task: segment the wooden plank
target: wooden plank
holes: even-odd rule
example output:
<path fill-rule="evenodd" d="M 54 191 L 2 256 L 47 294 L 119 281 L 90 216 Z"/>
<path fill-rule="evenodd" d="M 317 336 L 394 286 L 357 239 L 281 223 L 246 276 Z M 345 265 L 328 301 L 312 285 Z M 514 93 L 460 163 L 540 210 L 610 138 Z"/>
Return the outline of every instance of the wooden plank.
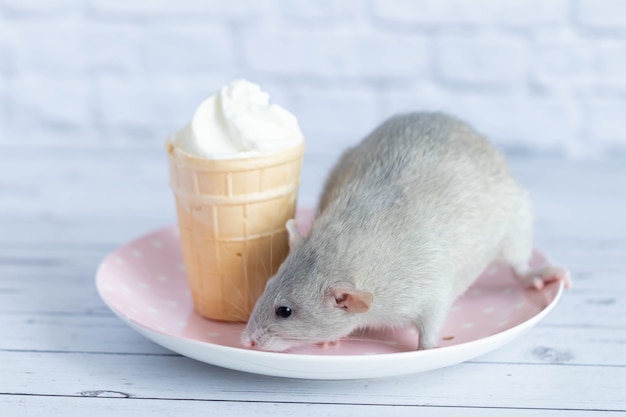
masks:
<path fill-rule="evenodd" d="M 623 382 L 626 377 L 626 367 L 569 366 L 565 365 L 464 364 L 425 373 L 400 377 L 350 381 L 330 381 L 296 380 L 241 373 L 207 365 L 182 357 L 0 352 L 0 393 L 73 396 L 92 391 L 119 391 L 130 397 L 161 399 L 184 399 L 305 403 L 398 405 L 465 407 L 496 407 L 626 411 L 626 398 L 623 394 Z"/>
<path fill-rule="evenodd" d="M 104 243 L 81 244 L 71 243 L 43 244 L 0 244 L 0 270 L 1 282 L 8 283 L 14 281 L 22 282 L 26 279 L 30 281 L 47 281 L 54 277 L 63 277 L 72 281 L 72 285 L 91 284 L 85 281 L 83 277 L 93 274 L 102 260 L 115 249 L 115 245 Z M 626 286 L 622 285 L 626 272 L 626 249 L 601 247 L 584 252 L 579 249 L 569 250 L 561 247 L 559 263 L 566 266 L 572 272 L 576 294 L 590 296 L 597 292 L 603 293 L 607 289 L 619 293 L 626 293 Z"/>
<path fill-rule="evenodd" d="M 539 325 L 506 346 L 493 352 L 476 359 L 474 362 L 499 363 L 549 364 L 619 366 L 626 367 L 626 329 L 604 328 L 564 327 L 544 325 Z"/>
<path fill-rule="evenodd" d="M 0 340 L 0 350 L 46 351 L 100 353 L 104 352 L 124 354 L 174 354 L 169 351 L 155 344 L 134 331 L 116 316 L 106 315 L 0 315 L 0 326 L 3 330 L 3 336 Z"/>
<path fill-rule="evenodd" d="M 163 149 L 32 149 L 3 147 L 0 154 L 0 218 L 22 218 L 40 222 L 45 226 L 32 237 L 6 223 L 6 232 L 0 234 L 0 241 L 31 241 L 35 239 L 55 242 L 67 232 L 76 235 L 82 230 L 75 230 L 75 222 L 83 223 L 82 236 L 87 239 L 96 219 L 116 220 L 149 223 L 155 227 L 174 222 L 174 207 L 169 187 L 166 161 Z M 626 208 L 626 200 L 620 197 L 626 194 L 626 186 L 621 175 L 626 162 L 618 160 L 598 161 L 572 161 L 550 158 L 514 158 L 510 162 L 520 181 L 530 190 L 535 203 L 539 243 L 543 243 L 543 237 L 558 234 L 574 239 L 592 234 L 608 239 L 619 236 L 618 231 L 626 232 L 626 223 L 620 221 Z M 306 154 L 299 197 L 303 205 L 314 206 L 329 168 L 338 155 Z M 140 230 L 147 231 L 153 227 L 147 227 Z"/>
<path fill-rule="evenodd" d="M 72 278 L 61 276 L 50 276 L 48 280 L 6 279 L 0 281 L 0 314 L 87 314 L 111 314 L 98 295 L 94 283 L 95 267 L 93 272 Z M 565 294 L 553 311 L 544 319 L 543 323 L 552 325 L 567 326 L 592 327 L 596 326 L 620 328 L 626 327 L 626 293 L 608 288 L 599 288 L 587 294 L 575 290 Z"/>
<path fill-rule="evenodd" d="M 0 243 L 0 272 L 5 276 L 41 277 L 47 274 L 75 274 L 91 271 L 110 253 L 126 242 L 110 243 L 105 240 L 99 241 L 94 240 L 81 242 L 33 243 Z M 595 283 L 613 287 L 617 291 L 625 291 L 626 287 L 620 285 L 626 272 L 626 237 L 623 249 L 620 245 L 605 246 L 599 240 L 569 244 L 559 243 L 554 252 L 546 253 L 550 257 L 556 257 L 557 262 L 568 267 L 574 275 L 576 282 L 586 288 Z M 100 237 L 100 230 L 107 229 L 108 223 L 91 229 Z M 140 235 L 133 235 L 129 240 L 140 237 Z M 15 219 L 13 224 L 20 224 Z"/>
<path fill-rule="evenodd" d="M 49 217 L 35 218 L 24 216 L 0 216 L 0 258 L 6 257 L 5 253 L 20 249 L 24 252 L 49 248 L 57 248 L 61 250 L 78 250 L 82 247 L 99 248 L 102 257 L 115 248 L 129 241 L 154 230 L 175 223 L 175 218 L 164 215 L 152 215 L 148 214 L 135 217 L 130 216 L 109 218 L 100 216 L 84 217 L 68 215 L 61 217 Z M 595 230 L 590 230 L 580 236 L 570 237 L 566 227 L 562 225 L 563 229 L 538 232 L 537 246 L 556 261 L 571 268 L 586 265 L 586 268 L 609 266 L 626 266 L 626 240 L 620 236 L 626 236 L 626 231 L 622 234 L 616 227 L 611 237 L 603 237 Z M 615 223 L 622 220 L 609 218 L 608 222 Z"/>
<path fill-rule="evenodd" d="M 23 280 L 38 281 L 48 280 L 52 277 L 64 277 L 70 280 L 83 281 L 83 277 L 87 274 L 91 274 L 99 264 L 115 247 L 111 245 L 102 244 L 96 245 L 71 245 L 65 246 L 58 244 L 41 246 L 31 245 L 22 246 L 18 245 L 0 246 L 0 274 L 5 277 L 4 282 L 15 281 L 22 282 Z M 73 285 L 79 282 L 72 282 Z"/>
<path fill-rule="evenodd" d="M 28 315 L 0 315 L 0 327 L 5 335 L 0 341 L 0 350 L 97 353 L 138 354 L 174 354 L 150 341 L 137 333 L 115 316 L 93 316 L 71 315 L 64 316 Z M 602 328 L 562 327 L 539 325 L 501 349 L 477 359 L 476 361 L 493 363 L 556 364 L 618 366 L 626 366 L 626 329 Z"/>
<path fill-rule="evenodd" d="M 51 244 L 78 243 L 118 245 L 157 228 L 175 223 L 176 219 L 173 197 L 170 189 L 165 154 L 161 149 L 141 150 L 102 149 L 95 152 L 89 149 L 36 149 L 6 148 L 0 150 L 0 244 L 47 243 Z M 334 157 L 306 154 L 298 202 L 307 207 L 315 205 L 325 174 Z"/>
<path fill-rule="evenodd" d="M 43 279 L 48 274 L 67 274 L 74 275 L 93 271 L 104 258 L 118 247 L 155 229 L 135 230 L 138 234 L 132 235 L 134 228 L 127 223 L 124 231 L 118 231 L 126 236 L 119 236 L 115 231 L 116 227 L 111 223 L 97 219 L 98 227 L 91 227 L 94 238 L 78 242 L 74 241 L 44 242 L 26 242 L 0 243 L 0 274 L 8 278 L 18 276 Z M 576 290 L 607 287 L 617 291 L 626 291 L 626 286 L 620 285 L 626 275 L 626 238 L 623 245 L 605 245 L 599 240 L 590 238 L 586 241 L 569 242 L 563 241 L 553 243 L 555 249 L 551 251 L 542 250 L 557 263 L 565 266 L 572 272 Z M 10 223 L 15 227 L 27 224 L 14 219 Z M 137 229 L 152 227 L 147 223 Z M 164 224 L 151 226 L 163 228 Z M 108 241 L 119 238 L 119 242 Z"/>
<path fill-rule="evenodd" d="M 106 217 L 112 214 L 124 217 L 137 217 L 156 211 L 167 213 L 171 219 L 174 215 L 174 205 L 169 183 L 168 166 L 164 149 L 98 149 L 37 149 L 3 148 L 0 152 L 0 176 L 3 180 L 0 189 L 0 215 L 26 215 L 33 218 L 44 216 L 66 216 L 70 214 Z M 302 172 L 300 198 L 309 205 L 314 204 L 325 176 L 336 156 L 306 154 Z"/>
<path fill-rule="evenodd" d="M 4 398 L 0 397 L 0 413 L 5 416 L 38 417 L 45 415 L 72 417 L 84 417 L 86 408 L 93 415 L 100 417 L 117 417 L 124 415 L 136 417 L 151 416 L 174 416 L 183 415 L 187 417 L 202 416 L 238 416 L 271 417 L 282 416 L 315 417 L 323 416 L 328 417 L 338 416 L 378 417 L 382 415 L 391 415 L 401 417 L 412 417 L 421 412 L 433 417 L 472 417 L 476 416 L 497 417 L 504 415 L 512 417 L 540 416 L 559 417 L 590 417 L 602 414 L 602 411 L 572 410 L 520 409 L 413 406 L 398 406 L 343 404 L 291 403 L 269 402 L 241 402 L 205 400 L 169 400 L 126 398 L 115 398 L 116 392 L 105 392 L 95 393 L 101 396 L 87 397 L 10 396 Z"/>
<path fill-rule="evenodd" d="M 65 215 L 31 217 L 26 215 L 5 215 L 0 218 L 0 246 L 5 250 L 10 247 L 31 248 L 35 249 L 43 247 L 74 247 L 79 246 L 106 247 L 112 249 L 159 228 L 175 224 L 176 220 L 173 214 L 168 214 L 164 211 L 156 211 L 152 213 L 146 213 L 142 216 L 138 215 L 121 217 L 120 213 L 114 213 L 110 216 L 69 213 Z"/>
<path fill-rule="evenodd" d="M 107 311 L 95 292 L 94 279 L 97 266 L 114 247 L 108 244 L 90 245 L 69 244 L 53 246 L 46 244 L 30 245 L 0 245 L 0 312 L 22 313 L 37 311 L 41 312 L 74 314 L 83 312 L 103 314 Z M 584 258 L 578 257 L 578 263 L 567 265 L 572 272 L 574 280 L 574 290 L 565 293 L 561 302 L 547 318 L 548 323 L 568 325 L 574 324 L 587 325 L 620 326 L 626 325 L 624 310 L 626 303 L 620 301 L 626 294 L 626 288 L 623 284 L 626 273 L 626 259 L 619 264 L 596 263 L 595 259 L 606 251 L 602 248 Z M 579 314 L 575 312 L 580 308 L 588 312 L 583 318 L 585 322 L 573 321 Z M 572 259 L 576 258 L 577 252 L 572 252 Z M 588 321 L 595 318 L 595 322 Z"/>
<path fill-rule="evenodd" d="M 22 215 L 0 215 L 0 252 L 12 248 L 71 247 L 88 246 L 114 248 L 140 236 L 162 227 L 175 224 L 176 218 L 161 211 L 142 215 L 118 217 L 72 215 L 31 217 Z M 562 229 L 546 230 L 537 230 L 537 246 L 558 261 L 577 264 L 588 258 L 595 264 L 624 264 L 626 256 L 626 241 L 621 238 L 620 231 L 617 227 L 610 235 L 604 236 L 595 230 L 580 231 L 580 236 L 570 236 L 566 226 L 560 226 Z M 618 222 L 619 218 L 609 218 L 608 222 Z"/>
<path fill-rule="evenodd" d="M 594 327 L 595 326 L 619 328 L 623 329 L 626 325 L 626 307 L 618 305 L 624 302 L 624 296 L 610 291 L 610 289 L 606 289 L 602 294 L 599 290 L 592 295 L 579 294 L 573 291 L 569 294 L 565 294 L 559 303 L 543 322 L 545 324 L 564 326 Z"/>

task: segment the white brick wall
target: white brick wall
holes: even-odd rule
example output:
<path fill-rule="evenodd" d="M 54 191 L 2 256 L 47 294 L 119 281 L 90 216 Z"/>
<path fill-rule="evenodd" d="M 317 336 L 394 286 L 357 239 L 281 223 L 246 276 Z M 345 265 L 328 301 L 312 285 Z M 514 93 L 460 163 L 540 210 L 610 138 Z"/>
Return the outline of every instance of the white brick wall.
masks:
<path fill-rule="evenodd" d="M 160 147 L 166 134 L 186 123 L 198 103 L 225 82 L 241 76 L 260 84 L 279 102 L 298 115 L 309 144 L 309 153 L 334 153 L 355 142 L 393 112 L 415 110 L 445 110 L 467 119 L 506 150 L 557 154 L 580 157 L 626 154 L 626 0 L 249 0 L 0 0 L 0 144 L 31 146 L 105 146 Z"/>

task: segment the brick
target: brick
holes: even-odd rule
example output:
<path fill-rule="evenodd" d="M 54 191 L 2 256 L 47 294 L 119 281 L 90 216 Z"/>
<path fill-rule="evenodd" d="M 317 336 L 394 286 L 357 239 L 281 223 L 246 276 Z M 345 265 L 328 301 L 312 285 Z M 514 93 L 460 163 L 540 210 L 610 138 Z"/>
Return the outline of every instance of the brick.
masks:
<path fill-rule="evenodd" d="M 536 42 L 534 51 L 533 68 L 532 72 L 534 81 L 540 84 L 543 88 L 553 90 L 557 89 L 562 90 L 573 89 L 577 91 L 593 91 L 593 89 L 606 89 L 611 88 L 626 92 L 626 42 L 607 40 L 585 40 L 573 39 L 565 41 L 543 42 Z"/>
<path fill-rule="evenodd" d="M 92 22 L 87 29 L 85 42 L 89 45 L 86 56 L 88 69 L 91 74 L 113 73 L 118 74 L 137 74 L 145 71 L 144 64 L 141 57 L 146 43 L 153 42 L 142 27 L 134 24 L 111 22 Z"/>
<path fill-rule="evenodd" d="M 68 74 L 77 74 L 84 73 L 88 67 L 90 49 L 87 40 L 87 29 L 85 24 L 82 20 L 73 18 L 45 20 L 32 20 L 13 22 L 10 26 L 13 33 L 9 47 L 15 61 L 15 71 L 25 73 Z"/>
<path fill-rule="evenodd" d="M 579 0 L 575 2 L 574 16 L 576 22 L 584 26 L 599 29 L 626 29 L 626 2 L 619 0 Z"/>
<path fill-rule="evenodd" d="M 549 1 L 537 0 L 474 0 L 470 1 L 458 0 L 375 0 L 373 6 L 376 14 L 384 21 L 393 23 L 421 25 L 426 26 L 451 25 L 480 25 L 511 26 L 516 27 L 560 24 L 566 22 L 568 17 L 568 0 L 553 0 Z"/>
<path fill-rule="evenodd" d="M 533 72 L 536 77 L 543 80 L 552 81 L 557 81 L 564 78 L 594 75 L 596 64 L 596 53 L 589 43 L 584 43 L 577 40 L 570 41 L 542 42 L 536 42 L 533 53 Z"/>
<path fill-rule="evenodd" d="M 50 22 L 37 22 L 29 21 L 14 25 L 16 34 L 10 47 L 15 58 L 15 65 L 18 71 L 41 73 L 74 74 L 109 72 L 121 74 L 147 72 L 163 73 L 194 72 L 202 73 L 217 69 L 228 70 L 232 64 L 233 50 L 230 33 L 222 27 L 208 24 L 182 25 L 154 25 L 143 27 L 128 23 L 108 23 L 98 22 L 88 23 L 79 19 L 72 18 L 55 20 Z"/>
<path fill-rule="evenodd" d="M 101 126 L 104 133 L 103 141 L 128 144 L 140 141 L 161 144 L 168 135 L 188 123 L 200 102 L 213 93 L 229 80 L 222 77 L 113 77 L 107 76 L 97 78 L 97 92 L 95 106 L 98 116 L 97 124 Z"/>
<path fill-rule="evenodd" d="M 91 96 L 88 79 L 75 77 L 65 78 L 38 76 L 19 76 L 11 81 L 7 89 L 8 96 L 7 101 L 10 120 L 7 124 L 7 128 L 16 144 L 48 142 L 47 133 L 56 133 L 58 140 L 55 144 L 71 142 L 75 144 L 83 142 L 81 138 L 73 136 L 75 133 L 87 131 L 93 123 L 91 109 Z M 67 134 L 67 138 L 62 137 Z"/>
<path fill-rule="evenodd" d="M 6 82 L 4 78 L 0 76 L 0 145 L 4 142 L 9 140 L 8 135 L 8 126 L 7 126 L 9 118 L 8 117 L 8 100 L 6 99 L 8 95 Z"/>
<path fill-rule="evenodd" d="M 0 14 L 0 77 L 8 74 L 12 72 L 13 66 L 13 62 L 14 58 L 13 53 L 15 48 L 11 46 L 16 42 L 11 40 L 11 36 L 10 31 L 6 29 L 8 26 L 4 20 L 4 19 Z"/>
<path fill-rule="evenodd" d="M 566 153 L 570 152 L 569 148 L 578 138 L 580 131 L 580 114 L 576 102 L 568 96 L 538 96 L 524 94 L 502 97 L 475 97 L 468 99 L 463 111 L 478 130 L 484 133 L 505 149 L 520 149 L 533 151 L 548 152 L 558 151 Z"/>
<path fill-rule="evenodd" d="M 89 0 L 89 10 L 98 15 L 115 15 L 156 18 L 189 17 L 238 18 L 249 18 L 257 16 L 267 8 L 267 1 L 231 0 L 226 1 L 220 0 L 207 0 L 203 1 L 193 0 L 179 0 L 175 1 L 163 0 L 145 0 L 141 1 L 115 0 Z"/>
<path fill-rule="evenodd" d="M 320 87 L 300 87 L 295 89 L 292 105 L 289 109 L 297 116 L 302 130 L 307 140 L 307 152 L 316 153 L 334 154 L 357 142 L 373 129 L 379 121 L 378 100 L 375 93 L 367 89 L 355 89 Z"/>
<path fill-rule="evenodd" d="M 69 12 L 82 8 L 83 0 L 48 0 L 44 1 L 36 0 L 3 0 L 0 4 L 0 10 L 9 15 L 40 15 L 49 16 L 53 14 Z"/>
<path fill-rule="evenodd" d="M 626 151 L 626 101 L 622 98 L 605 98 L 597 97 L 583 101 L 583 106 L 585 114 L 585 138 L 587 142 L 596 144 L 595 147 L 600 147 L 606 150 L 615 150 L 620 149 L 622 153 Z"/>
<path fill-rule="evenodd" d="M 475 37 L 445 36 L 438 40 L 435 61 L 438 74 L 443 81 L 475 85 L 481 85 L 497 87 L 523 82 L 528 73 L 529 61 L 529 54 L 525 43 L 522 39 L 510 37 Z"/>
<path fill-rule="evenodd" d="M 141 55 L 146 71 L 157 74 L 197 73 L 202 74 L 216 70 L 227 72 L 232 70 L 234 55 L 234 47 L 230 32 L 221 26 L 215 26 L 208 24 L 194 24 L 192 25 L 172 25 L 168 26 L 156 25 L 145 31 Z"/>
<path fill-rule="evenodd" d="M 406 91 L 391 91 L 385 94 L 383 102 L 389 115 L 396 112 L 419 111 L 443 111 L 454 115 L 468 122 L 495 143 L 506 149 L 522 149 L 541 152 L 556 151 L 569 152 L 569 148 L 578 137 L 580 132 L 580 116 L 576 101 L 568 96 L 544 96 L 523 94 L 499 95 L 487 95 L 476 93 L 461 93 L 426 84 L 416 86 Z"/>
<path fill-rule="evenodd" d="M 11 53 L 14 70 L 18 72 L 62 75 L 106 72 L 129 73 L 141 71 L 141 53 L 146 49 L 144 45 L 153 41 L 141 28 L 129 23 L 118 23 L 88 22 L 80 18 L 69 18 L 42 20 L 27 20 L 10 23 L 9 28 L 10 35 L 4 45 Z M 3 44 L 0 40 L 0 51 Z"/>
<path fill-rule="evenodd" d="M 424 81 L 401 86 L 403 89 L 393 88 L 385 89 L 381 95 L 381 111 L 382 115 L 381 120 L 386 119 L 396 114 L 417 111 L 436 111 L 441 110 L 444 103 L 448 103 L 452 100 L 450 92 L 446 92 L 440 85 L 436 85 L 431 81 L 422 80 Z"/>
<path fill-rule="evenodd" d="M 286 0 L 277 0 L 277 8 L 282 16 L 288 19 L 295 20 L 302 22 L 322 23 L 328 25 L 338 21 L 343 21 L 356 20 L 364 17 L 365 13 L 363 0 L 345 0 L 341 1 L 331 0 L 302 0 L 298 1 Z"/>
<path fill-rule="evenodd" d="M 598 58 L 598 68 L 601 76 L 626 76 L 626 39 L 621 42 L 612 42 L 599 45 L 596 51 Z"/>
<path fill-rule="evenodd" d="M 245 34 L 244 51 L 247 63 L 255 70 L 277 74 L 310 75 L 333 77 L 415 77 L 424 73 L 428 62 L 428 50 L 426 40 L 420 36 L 408 34 L 404 35 L 394 35 L 376 32 L 356 31 L 305 31 L 281 32 L 269 30 L 253 30 Z"/>

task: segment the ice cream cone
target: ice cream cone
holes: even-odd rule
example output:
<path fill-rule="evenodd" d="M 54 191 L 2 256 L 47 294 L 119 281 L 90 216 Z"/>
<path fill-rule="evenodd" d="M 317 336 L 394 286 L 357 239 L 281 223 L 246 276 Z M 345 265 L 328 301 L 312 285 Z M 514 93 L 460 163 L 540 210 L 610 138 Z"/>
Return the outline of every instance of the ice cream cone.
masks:
<path fill-rule="evenodd" d="M 239 159 L 207 159 L 187 153 L 168 140 L 167 145 L 172 190 L 175 194 L 181 245 L 188 281 L 196 311 L 206 318 L 223 321 L 246 322 L 256 301 L 262 293 L 268 280 L 277 270 L 288 253 L 288 237 L 285 225 L 287 220 L 294 217 L 299 184 L 304 144 L 271 154 Z"/>

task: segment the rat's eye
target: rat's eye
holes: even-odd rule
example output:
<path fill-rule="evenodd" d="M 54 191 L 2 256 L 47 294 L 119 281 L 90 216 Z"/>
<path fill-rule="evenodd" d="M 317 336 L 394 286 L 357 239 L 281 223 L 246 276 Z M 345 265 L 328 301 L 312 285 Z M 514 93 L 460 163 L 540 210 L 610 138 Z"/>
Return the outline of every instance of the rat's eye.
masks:
<path fill-rule="evenodd" d="M 287 318 L 292 314 L 292 310 L 290 307 L 284 306 L 278 306 L 275 312 L 277 316 L 283 318 Z"/>

